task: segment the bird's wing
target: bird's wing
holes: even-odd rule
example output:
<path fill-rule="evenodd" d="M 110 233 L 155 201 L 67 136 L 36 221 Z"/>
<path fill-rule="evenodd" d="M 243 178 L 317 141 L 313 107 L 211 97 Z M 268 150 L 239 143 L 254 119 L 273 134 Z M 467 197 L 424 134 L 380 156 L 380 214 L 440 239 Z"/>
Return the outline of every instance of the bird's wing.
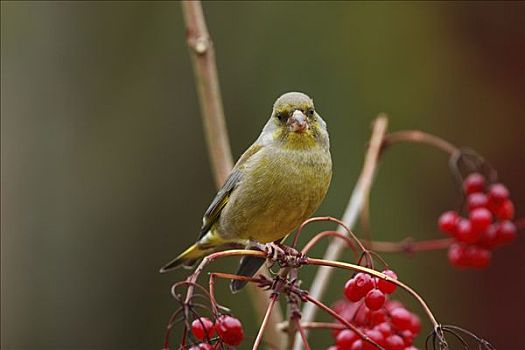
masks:
<path fill-rule="evenodd" d="M 237 185 L 240 181 L 243 175 L 242 168 L 245 163 L 256 153 L 263 147 L 255 142 L 252 146 L 247 149 L 239 159 L 224 184 L 220 189 L 206 211 L 204 216 L 199 238 L 200 239 L 210 230 L 214 223 L 216 223 L 224 207 L 227 203 L 231 194 L 235 189 Z"/>

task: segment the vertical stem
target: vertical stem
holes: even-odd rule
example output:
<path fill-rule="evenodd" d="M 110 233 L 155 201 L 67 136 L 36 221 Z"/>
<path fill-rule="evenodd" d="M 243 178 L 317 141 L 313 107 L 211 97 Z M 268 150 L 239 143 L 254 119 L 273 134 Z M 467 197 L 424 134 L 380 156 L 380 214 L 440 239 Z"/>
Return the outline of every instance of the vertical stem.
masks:
<path fill-rule="evenodd" d="M 272 295 L 270 299 L 270 302 L 267 309 L 258 333 L 255 341 L 253 345 L 252 350 L 257 350 L 262 340 L 262 337 L 268 325 L 268 321 L 270 320 L 270 316 L 274 307 L 275 304 L 278 299 L 278 295 Z"/>
<path fill-rule="evenodd" d="M 300 322 L 300 319 L 296 318 L 295 320 L 294 318 L 295 323 L 300 335 L 303 342 L 303 344 L 305 348 L 305 350 L 311 350 L 309 343 L 308 343 L 306 335 L 302 326 Z"/>
<path fill-rule="evenodd" d="M 217 186 L 222 186 L 233 165 L 224 114 L 215 59 L 215 54 L 212 41 L 208 32 L 202 8 L 200 1 L 184 1 L 181 3 L 187 30 L 187 43 L 190 49 L 201 110 L 209 154 L 215 180 Z"/>
<path fill-rule="evenodd" d="M 375 171 L 384 137 L 387 130 L 388 120 L 385 115 L 379 115 L 374 122 L 372 134 L 362 171 L 350 199 L 342 220 L 351 230 L 367 200 L 374 177 Z M 313 281 L 310 294 L 314 299 L 321 300 L 330 283 L 329 281 L 333 272 L 332 268 L 324 266 L 319 268 Z M 323 259 L 333 261 L 338 259 L 346 246 L 343 241 L 333 240 L 329 245 Z M 317 310 L 316 306 L 311 303 L 306 303 L 303 309 L 302 318 L 303 322 L 309 322 L 313 321 Z M 301 342 L 296 341 L 294 349 L 297 350 L 301 349 Z M 346 233 L 340 225 L 337 232 Z M 307 330 L 304 331 L 307 335 Z"/>
<path fill-rule="evenodd" d="M 190 49 L 194 73 L 208 148 L 214 179 L 217 187 L 222 186 L 233 167 L 233 163 L 224 114 L 213 45 L 210 35 L 207 28 L 202 6 L 200 1 L 181 1 L 183 15 L 187 31 L 187 43 Z M 247 287 L 254 307 L 258 316 L 262 318 L 269 302 L 269 293 L 249 284 Z M 282 311 L 277 304 L 272 315 L 272 325 L 266 333 L 268 338 L 279 346 L 284 343 L 285 339 L 275 326 L 283 320 Z"/>

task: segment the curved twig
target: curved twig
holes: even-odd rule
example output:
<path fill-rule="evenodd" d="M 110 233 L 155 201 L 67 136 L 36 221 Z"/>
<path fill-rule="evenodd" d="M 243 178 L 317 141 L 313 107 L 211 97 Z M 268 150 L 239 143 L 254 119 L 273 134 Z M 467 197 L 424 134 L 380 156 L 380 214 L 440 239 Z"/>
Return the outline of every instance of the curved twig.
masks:
<path fill-rule="evenodd" d="M 405 290 L 415 298 L 419 303 L 422 307 L 432 323 L 434 327 L 439 327 L 439 324 L 428 306 L 422 297 L 411 288 L 407 285 L 400 281 L 392 278 L 382 273 L 375 270 L 371 269 L 358 265 L 335 261 L 328 261 L 323 259 L 309 258 L 305 258 L 306 264 L 341 268 L 354 271 L 363 272 L 376 277 L 380 278 L 386 281 L 391 282 L 399 286 Z"/>
<path fill-rule="evenodd" d="M 401 142 L 406 142 L 421 143 L 429 145 L 437 148 L 451 155 L 458 152 L 460 150 L 458 148 L 449 142 L 441 138 L 431 134 L 418 130 L 403 130 L 385 135 L 383 143 L 383 148 L 387 147 L 393 144 Z"/>

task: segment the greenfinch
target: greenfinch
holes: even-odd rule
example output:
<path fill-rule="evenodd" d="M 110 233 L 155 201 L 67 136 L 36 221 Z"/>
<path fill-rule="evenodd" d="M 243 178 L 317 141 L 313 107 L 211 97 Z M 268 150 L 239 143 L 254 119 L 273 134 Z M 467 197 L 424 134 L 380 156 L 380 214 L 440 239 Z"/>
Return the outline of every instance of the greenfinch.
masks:
<path fill-rule="evenodd" d="M 232 245 L 253 246 L 254 242 L 264 244 L 282 240 L 305 220 L 313 214 L 325 197 L 331 180 L 332 166 L 326 123 L 315 110 L 313 100 L 305 94 L 297 92 L 290 92 L 282 95 L 274 103 L 271 116 L 256 141 L 244 152 L 235 165 L 232 171 L 204 214 L 203 221 L 198 241 L 162 268 L 160 272 L 165 272 L 181 266 L 191 266 L 197 261 L 208 254 Z M 237 273 L 247 276 L 255 274 L 264 262 L 262 258 L 244 257 Z M 231 288 L 235 292 L 245 284 L 239 281 L 233 281 Z"/>

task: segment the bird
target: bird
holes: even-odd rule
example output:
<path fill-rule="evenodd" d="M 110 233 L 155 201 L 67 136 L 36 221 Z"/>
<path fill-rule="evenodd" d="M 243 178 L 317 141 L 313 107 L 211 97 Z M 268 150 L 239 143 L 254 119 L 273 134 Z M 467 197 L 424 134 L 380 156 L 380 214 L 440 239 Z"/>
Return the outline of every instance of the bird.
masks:
<path fill-rule="evenodd" d="M 166 272 L 182 266 L 191 267 L 203 257 L 232 245 L 250 247 L 265 244 L 279 243 L 318 209 L 328 190 L 332 175 L 332 163 L 329 138 L 326 123 L 316 110 L 312 99 L 302 92 L 286 92 L 275 101 L 270 117 L 256 141 L 243 153 L 204 214 L 202 226 L 197 241 L 173 260 L 161 268 L 160 272 Z M 237 274 L 245 276 L 253 276 L 265 262 L 264 258 L 245 256 L 241 260 Z M 230 287 L 233 293 L 239 291 L 247 282 L 233 279 Z"/>

